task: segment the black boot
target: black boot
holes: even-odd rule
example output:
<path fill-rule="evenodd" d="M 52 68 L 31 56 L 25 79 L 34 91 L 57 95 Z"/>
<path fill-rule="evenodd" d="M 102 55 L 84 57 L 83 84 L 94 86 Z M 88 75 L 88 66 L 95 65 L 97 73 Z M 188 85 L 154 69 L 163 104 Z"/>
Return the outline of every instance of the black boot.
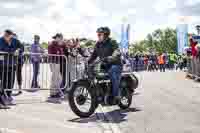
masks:
<path fill-rule="evenodd" d="M 7 106 L 4 101 L 1 95 L 0 97 L 0 109 L 9 109 L 11 108 Z"/>

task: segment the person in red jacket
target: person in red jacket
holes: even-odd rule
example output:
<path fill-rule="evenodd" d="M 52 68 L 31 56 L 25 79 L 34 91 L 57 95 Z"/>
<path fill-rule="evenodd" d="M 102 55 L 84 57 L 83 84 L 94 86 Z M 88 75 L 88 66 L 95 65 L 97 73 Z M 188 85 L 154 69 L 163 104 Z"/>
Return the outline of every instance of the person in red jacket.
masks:
<path fill-rule="evenodd" d="M 76 65 L 74 61 L 75 61 L 75 56 L 73 51 L 77 49 L 78 53 L 85 57 L 84 52 L 80 47 L 79 42 L 78 40 L 72 39 L 68 40 L 64 39 L 62 34 L 58 33 L 52 38 L 54 39 L 53 41 L 49 43 L 48 50 L 48 54 L 50 54 L 50 59 L 49 57 L 51 72 L 52 70 L 52 76 L 53 74 L 51 81 L 51 90 L 53 87 L 53 89 L 50 93 L 49 101 L 51 102 L 51 99 L 54 98 L 58 99 L 63 95 L 60 93 L 66 93 L 67 90 L 70 85 L 72 79 L 73 81 L 75 77 L 75 65 Z M 59 90 L 60 88 L 60 92 Z"/>
<path fill-rule="evenodd" d="M 64 72 L 62 68 L 61 68 L 63 61 L 62 56 L 63 58 L 64 52 L 64 50 L 66 46 L 64 41 L 63 40 L 63 35 L 59 33 L 52 38 L 54 39 L 53 41 L 49 43 L 48 48 L 48 53 L 50 57 L 49 56 L 50 68 L 52 73 L 51 84 L 50 88 L 54 90 L 52 90 L 50 91 L 50 95 L 49 100 L 50 102 L 53 97 L 53 99 L 55 98 L 59 100 L 60 100 L 61 95 L 60 92 L 62 91 L 58 89 L 60 89 L 60 85 L 62 82 L 62 80 L 66 81 L 66 68 Z"/>
<path fill-rule="evenodd" d="M 192 56 L 195 57 L 196 57 L 197 53 L 197 51 L 195 47 L 196 47 L 197 44 L 198 43 L 191 38 L 190 39 L 190 44 L 192 51 Z"/>
<path fill-rule="evenodd" d="M 197 58 L 196 60 L 197 52 L 196 46 L 198 42 L 196 41 L 194 41 L 194 40 L 191 35 L 189 40 L 190 42 L 192 57 L 192 61 L 191 59 L 192 63 L 191 61 L 192 71 L 192 75 L 195 76 L 196 74 L 196 64 Z"/>

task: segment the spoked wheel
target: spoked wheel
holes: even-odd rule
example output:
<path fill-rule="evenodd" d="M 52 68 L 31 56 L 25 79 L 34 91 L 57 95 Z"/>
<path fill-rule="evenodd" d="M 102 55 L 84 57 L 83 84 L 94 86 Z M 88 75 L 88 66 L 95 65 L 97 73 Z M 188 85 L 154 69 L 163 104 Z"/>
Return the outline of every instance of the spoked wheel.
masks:
<path fill-rule="evenodd" d="M 69 104 L 73 112 L 77 115 L 82 118 L 85 118 L 91 116 L 95 111 L 97 103 L 96 100 L 95 96 L 91 89 L 89 89 L 89 85 L 85 82 L 80 82 L 73 86 L 69 93 Z"/>
<path fill-rule="evenodd" d="M 125 88 L 126 89 L 121 89 L 121 99 L 118 105 L 121 109 L 125 109 L 129 108 L 132 103 L 132 95 L 128 88 L 127 89 Z"/>

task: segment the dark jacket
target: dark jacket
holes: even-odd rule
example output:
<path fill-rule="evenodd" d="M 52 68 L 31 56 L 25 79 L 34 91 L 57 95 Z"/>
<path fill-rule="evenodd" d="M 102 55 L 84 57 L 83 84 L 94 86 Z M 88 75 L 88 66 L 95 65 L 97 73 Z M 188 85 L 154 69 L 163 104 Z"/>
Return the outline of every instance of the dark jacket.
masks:
<path fill-rule="evenodd" d="M 17 65 L 18 64 L 23 64 L 24 62 L 24 49 L 25 51 L 24 46 L 18 39 L 18 44 L 19 42 L 18 46 L 20 46 L 19 54 L 18 59 Z"/>
<path fill-rule="evenodd" d="M 6 66 L 4 65 L 8 66 L 6 65 L 11 66 L 16 65 L 17 61 L 17 56 L 15 54 L 17 53 L 15 53 L 16 51 L 21 49 L 22 47 L 21 43 L 17 39 L 13 38 L 10 45 L 8 44 L 7 43 L 2 36 L 0 39 L 0 52 L 7 52 L 5 53 L 0 53 L 0 63 L 1 67 L 2 65 Z"/>
<path fill-rule="evenodd" d="M 121 54 L 119 48 L 117 44 L 113 44 L 111 40 L 112 39 L 107 39 L 106 41 L 102 42 L 97 42 L 93 52 L 88 62 L 90 65 L 98 56 L 100 59 L 104 59 L 107 58 L 107 63 L 113 65 L 122 65 L 121 56 Z"/>
<path fill-rule="evenodd" d="M 64 42 L 63 45 L 59 45 L 56 41 L 52 41 L 48 46 L 48 54 L 59 55 L 63 55 L 64 53 L 63 51 L 65 48 Z"/>

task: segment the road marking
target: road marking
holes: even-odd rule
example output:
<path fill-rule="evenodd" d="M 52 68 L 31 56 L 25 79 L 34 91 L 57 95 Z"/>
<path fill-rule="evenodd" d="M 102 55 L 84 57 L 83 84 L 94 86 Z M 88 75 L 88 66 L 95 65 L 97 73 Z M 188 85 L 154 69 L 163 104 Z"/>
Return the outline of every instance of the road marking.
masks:
<path fill-rule="evenodd" d="M 105 108 L 103 108 L 100 104 L 98 111 L 102 113 L 103 113 L 104 117 L 106 117 L 106 118 L 108 121 L 109 122 L 105 124 L 109 124 L 108 125 L 110 129 L 111 130 L 105 130 L 104 133 L 121 133 L 120 127 L 116 124 L 114 122 L 113 118 L 107 113 L 105 113 L 109 111 Z M 104 124 L 101 125 L 106 129 L 108 129 L 107 126 L 106 128 Z"/>

